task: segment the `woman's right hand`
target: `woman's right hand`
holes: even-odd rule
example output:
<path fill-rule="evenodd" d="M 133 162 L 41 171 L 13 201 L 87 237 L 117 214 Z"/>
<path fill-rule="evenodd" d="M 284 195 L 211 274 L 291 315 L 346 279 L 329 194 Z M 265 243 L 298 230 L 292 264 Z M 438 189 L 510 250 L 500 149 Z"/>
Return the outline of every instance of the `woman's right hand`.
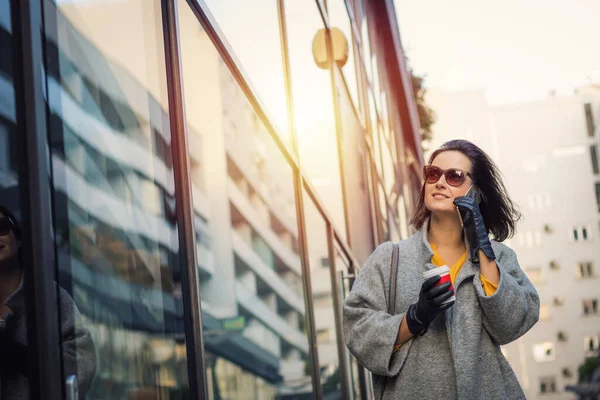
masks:
<path fill-rule="evenodd" d="M 442 277 L 438 275 L 425 280 L 422 285 L 418 301 L 410 306 L 406 315 L 406 321 L 410 332 L 414 335 L 418 334 L 423 335 L 431 323 L 439 313 L 443 312 L 454 304 L 454 301 L 444 304 L 454 293 L 451 283 L 447 282 L 440 285 L 436 286 Z"/>

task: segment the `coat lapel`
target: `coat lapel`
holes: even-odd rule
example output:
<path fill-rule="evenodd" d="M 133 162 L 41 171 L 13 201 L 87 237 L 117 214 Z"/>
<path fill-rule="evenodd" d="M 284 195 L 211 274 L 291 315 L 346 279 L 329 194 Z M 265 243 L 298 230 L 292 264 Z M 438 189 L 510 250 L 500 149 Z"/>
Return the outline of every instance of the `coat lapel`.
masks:
<path fill-rule="evenodd" d="M 454 283 L 454 288 L 457 298 L 455 305 L 447 310 L 444 315 L 447 333 L 454 364 L 455 371 L 462 371 L 456 375 L 457 392 L 458 398 L 476 398 L 478 379 L 471 379 L 477 376 L 477 370 L 476 365 L 479 359 L 479 352 L 481 341 L 481 329 L 475 329 L 474 326 L 481 326 L 481 311 L 478 306 L 475 289 L 472 285 L 463 285 L 464 282 L 472 282 L 474 276 L 479 273 L 479 267 L 473 264 L 468 256 Z M 425 270 L 436 268 L 431 262 L 433 251 L 427 238 L 428 220 L 421 229 L 421 234 L 423 261 Z M 465 240 L 469 252 L 468 244 Z"/>
<path fill-rule="evenodd" d="M 467 258 L 467 259 L 459 272 L 455 283 L 454 288 L 456 292 L 460 286 L 464 281 L 474 277 L 479 272 L 479 268 L 475 265 Z"/>

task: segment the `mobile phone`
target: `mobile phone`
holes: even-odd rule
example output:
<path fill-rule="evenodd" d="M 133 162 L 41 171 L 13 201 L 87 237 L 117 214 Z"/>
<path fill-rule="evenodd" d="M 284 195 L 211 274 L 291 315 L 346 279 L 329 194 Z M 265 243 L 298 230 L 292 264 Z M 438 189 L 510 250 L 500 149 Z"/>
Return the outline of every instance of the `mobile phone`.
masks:
<path fill-rule="evenodd" d="M 482 203 L 481 202 L 481 197 L 479 189 L 473 184 L 471 184 L 471 185 L 467 191 L 464 196 L 468 196 L 476 199 L 478 204 Z M 456 207 L 457 214 L 458 214 L 461 226 L 461 228 L 464 228 L 464 224 L 463 221 L 462 216 L 458 207 Z"/>
<path fill-rule="evenodd" d="M 476 199 L 478 204 L 482 203 L 481 202 L 481 197 L 480 190 L 473 184 L 471 184 L 465 195 Z"/>

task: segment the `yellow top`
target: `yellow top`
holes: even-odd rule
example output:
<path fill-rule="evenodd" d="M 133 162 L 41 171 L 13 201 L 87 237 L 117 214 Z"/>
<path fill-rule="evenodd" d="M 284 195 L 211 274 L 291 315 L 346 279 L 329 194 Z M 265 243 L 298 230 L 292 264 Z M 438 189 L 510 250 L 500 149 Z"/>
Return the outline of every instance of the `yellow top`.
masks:
<path fill-rule="evenodd" d="M 453 286 L 458 275 L 467 258 L 467 252 L 466 250 L 453 265 L 449 268 L 450 270 L 449 272 L 452 284 Z M 491 282 L 487 280 L 484 276 L 480 274 L 483 289 L 486 295 L 490 296 L 496 292 L 498 285 Z M 430 243 L 432 249 L 434 253 L 431 261 L 437 268 L 446 264 L 439 253 L 437 251 L 435 244 Z M 402 344 L 393 347 L 393 353 L 400 349 L 404 345 Z"/>
<path fill-rule="evenodd" d="M 460 258 L 450 267 L 450 276 L 453 286 L 459 273 L 467 258 L 467 254 L 466 250 Z M 496 292 L 498 285 L 491 282 L 487 280 L 484 276 L 480 274 L 480 277 L 484 291 L 487 296 L 491 296 Z M 437 251 L 435 244 L 430 244 L 434 254 L 431 261 L 434 265 L 438 267 L 442 266 L 446 264 L 440 255 Z"/>

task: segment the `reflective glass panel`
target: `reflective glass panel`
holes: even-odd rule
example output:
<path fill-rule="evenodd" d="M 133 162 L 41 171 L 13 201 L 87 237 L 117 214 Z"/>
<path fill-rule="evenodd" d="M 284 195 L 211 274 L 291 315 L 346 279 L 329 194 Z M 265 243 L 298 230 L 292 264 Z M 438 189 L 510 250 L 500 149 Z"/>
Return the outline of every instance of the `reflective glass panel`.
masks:
<path fill-rule="evenodd" d="M 0 236 L 0 378 L 2 398 L 29 398 L 28 357 L 28 321 L 29 313 L 25 303 L 25 283 L 23 279 L 27 261 L 23 256 L 32 250 L 31 244 L 24 239 L 23 231 L 25 227 L 22 223 L 26 205 L 25 199 L 20 195 L 21 185 L 26 183 L 24 173 L 21 169 L 21 160 L 26 156 L 23 137 L 25 132 L 17 117 L 17 99 L 19 76 L 21 70 L 20 59 L 17 46 L 19 29 L 12 24 L 11 13 L 16 11 L 14 7 L 15 2 L 1 1 L 0 8 Z M 71 349 L 74 341 L 68 341 L 64 347 Z"/>
<path fill-rule="evenodd" d="M 315 318 L 315 325 L 322 389 L 324 398 L 341 391 L 341 383 L 337 342 L 337 333 L 335 321 L 335 312 L 341 313 L 341 310 L 334 310 L 332 286 L 330 271 L 331 265 L 329 259 L 326 223 L 308 194 L 304 191 L 304 210 L 311 279 L 312 295 Z"/>
<path fill-rule="evenodd" d="M 188 397 L 187 366 L 183 316 L 181 266 L 176 220 L 178 206 L 175 202 L 174 181 L 162 29 L 161 4 L 159 0 L 122 0 L 118 1 L 45 2 L 48 103 L 52 158 L 57 258 L 60 284 L 71 296 L 77 308 L 61 303 L 61 329 L 72 323 L 86 325 L 94 342 L 78 340 L 72 352 L 63 359 L 65 370 L 71 369 L 74 361 L 78 367 L 79 392 L 89 399 L 129 399 L 133 398 L 166 399 Z M 95 379 L 88 372 L 95 367 Z M 97 360 L 92 357 L 96 348 Z"/>
<path fill-rule="evenodd" d="M 330 20 L 330 25 L 341 30 L 347 40 L 348 46 L 348 59 L 342 69 L 349 91 L 355 106 L 358 107 L 358 87 L 355 63 L 354 50 L 354 42 L 350 19 L 346 5 L 346 1 L 342 0 L 330 0 L 327 2 L 328 8 L 328 13 Z"/>
<path fill-rule="evenodd" d="M 241 64 L 241 68 L 249 77 L 250 83 L 257 93 L 260 100 L 265 104 L 272 123 L 276 125 L 284 140 L 288 140 L 287 109 L 285 96 L 284 81 L 277 1 L 273 0 L 197 0 L 207 4 L 226 40 L 231 46 L 233 54 Z"/>
<path fill-rule="evenodd" d="M 200 293 L 202 300 L 204 339 L 210 362 L 207 366 L 210 398 L 246 399 L 251 398 L 264 399 L 282 396 L 312 396 L 309 349 L 306 327 L 292 169 L 209 38 L 186 3 L 180 0 L 178 9 L 187 130 L 192 177 L 194 211 L 201 224 L 197 225 L 200 284 Z"/>
<path fill-rule="evenodd" d="M 320 69 L 313 58 L 312 48 L 315 37 L 324 33 L 324 26 L 318 9 L 315 3 L 295 0 L 285 0 L 286 23 L 289 42 L 293 102 L 299 151 L 303 168 L 317 192 L 318 197 L 322 200 L 329 211 L 335 225 L 345 237 L 345 223 L 344 218 L 335 120 L 330 73 L 329 69 Z M 323 41 L 325 36 L 319 36 Z"/>
<path fill-rule="evenodd" d="M 341 247 L 337 242 L 334 242 L 335 263 L 336 273 L 338 281 L 338 295 L 341 301 L 343 301 L 350 291 L 349 279 L 346 278 L 353 273 L 350 267 L 350 262 L 344 253 L 342 252 Z M 360 389 L 359 366 L 358 362 L 346 347 L 346 355 L 347 365 L 344 367 L 349 377 L 351 390 L 350 389 L 352 399 L 361 399 Z"/>
<path fill-rule="evenodd" d="M 392 150 L 389 145 L 387 140 L 383 134 L 381 125 L 379 131 L 380 142 L 382 147 L 381 149 L 381 153 L 383 164 L 385 184 L 385 189 L 388 196 L 392 193 L 397 182 L 396 172 L 394 167 L 394 163 L 392 157 Z"/>

